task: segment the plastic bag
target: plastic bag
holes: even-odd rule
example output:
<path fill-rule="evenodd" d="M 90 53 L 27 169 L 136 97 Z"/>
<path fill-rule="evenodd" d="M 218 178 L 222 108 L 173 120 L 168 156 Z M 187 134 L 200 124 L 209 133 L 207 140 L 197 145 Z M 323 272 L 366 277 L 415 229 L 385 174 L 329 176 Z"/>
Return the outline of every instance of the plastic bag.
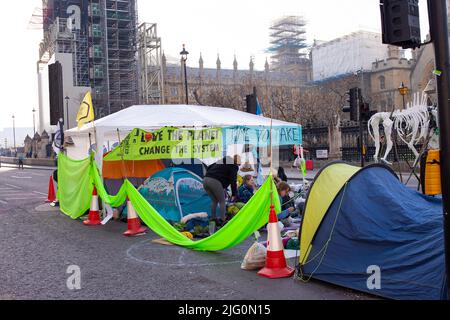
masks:
<path fill-rule="evenodd" d="M 297 157 L 294 162 L 293 165 L 293 167 L 298 168 L 301 164 L 301 158 L 299 157 Z"/>
<path fill-rule="evenodd" d="M 255 242 L 250 248 L 247 253 L 242 263 L 241 268 L 241 269 L 246 270 L 258 270 L 264 267 L 265 266 L 267 250 L 263 245 L 257 242 Z"/>

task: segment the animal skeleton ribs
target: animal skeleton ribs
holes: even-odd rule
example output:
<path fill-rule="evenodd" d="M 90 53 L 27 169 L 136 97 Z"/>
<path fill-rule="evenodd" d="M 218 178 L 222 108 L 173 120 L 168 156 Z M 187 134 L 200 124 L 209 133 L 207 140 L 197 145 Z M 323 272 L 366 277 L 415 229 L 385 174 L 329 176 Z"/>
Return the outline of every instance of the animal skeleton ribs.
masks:
<path fill-rule="evenodd" d="M 380 160 L 386 163 L 391 164 L 386 160 L 393 147 L 392 134 L 394 128 L 397 132 L 399 137 L 409 148 L 415 154 L 415 159 L 414 165 L 416 165 L 420 155 L 414 146 L 422 140 L 426 141 L 429 135 L 430 125 L 432 118 L 437 122 L 437 107 L 427 107 L 428 96 L 425 94 L 415 94 L 412 104 L 408 104 L 407 108 L 403 110 L 396 110 L 392 112 L 379 112 L 372 116 L 368 123 L 368 130 L 370 137 L 374 140 L 376 149 L 374 157 L 375 162 L 379 162 L 378 158 L 380 151 L 380 147 L 381 143 L 379 126 L 382 124 L 384 128 L 384 134 L 386 141 L 386 151 L 384 155 Z M 434 131 L 428 145 L 432 148 L 439 149 L 438 136 Z"/>

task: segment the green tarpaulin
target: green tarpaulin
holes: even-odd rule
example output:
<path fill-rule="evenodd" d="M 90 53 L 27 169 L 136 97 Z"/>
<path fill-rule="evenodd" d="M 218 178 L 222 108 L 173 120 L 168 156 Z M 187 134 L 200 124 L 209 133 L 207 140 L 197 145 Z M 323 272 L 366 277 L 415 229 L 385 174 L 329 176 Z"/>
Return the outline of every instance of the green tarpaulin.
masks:
<path fill-rule="evenodd" d="M 276 212 L 281 212 L 281 207 L 275 184 L 271 175 L 251 199 L 230 222 L 217 232 L 209 237 L 199 241 L 192 241 L 173 228 L 146 200 L 127 179 L 116 196 L 111 196 L 106 192 L 95 162 L 92 158 L 81 161 L 75 161 L 60 153 L 58 157 L 58 195 L 62 211 L 73 219 L 83 216 L 89 208 L 94 183 L 97 189 L 98 194 L 104 202 L 114 207 L 122 205 L 128 196 L 138 215 L 147 226 L 160 236 L 177 245 L 200 251 L 218 251 L 230 248 L 240 243 L 261 227 L 268 223 L 268 219 L 272 193 Z"/>
<path fill-rule="evenodd" d="M 85 211 L 89 209 L 93 188 L 91 173 L 92 167 L 92 162 L 91 158 L 79 161 L 71 160 L 62 154 L 58 155 L 58 188 L 57 197 L 60 201 L 60 208 L 62 212 L 74 219 L 76 219 L 83 215 Z"/>

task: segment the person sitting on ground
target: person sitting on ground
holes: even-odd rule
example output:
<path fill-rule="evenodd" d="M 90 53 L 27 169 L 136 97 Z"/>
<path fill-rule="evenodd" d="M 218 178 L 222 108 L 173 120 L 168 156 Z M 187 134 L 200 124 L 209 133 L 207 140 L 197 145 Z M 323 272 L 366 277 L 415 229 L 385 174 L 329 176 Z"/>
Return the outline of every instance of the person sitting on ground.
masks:
<path fill-rule="evenodd" d="M 281 204 L 283 205 L 282 208 L 283 211 L 279 214 L 278 213 L 278 218 L 279 220 L 283 220 L 289 217 L 295 210 L 294 205 L 293 207 L 292 203 L 288 203 L 290 200 L 289 194 L 290 190 L 290 187 L 285 181 L 278 183 L 277 188 Z"/>
<path fill-rule="evenodd" d="M 251 175 L 247 175 L 245 176 L 244 176 L 242 185 L 239 187 L 238 192 L 238 201 L 243 203 L 247 203 L 252 197 L 254 195 L 255 185 L 254 177 Z"/>
<path fill-rule="evenodd" d="M 237 201 L 237 176 L 240 164 L 241 164 L 241 159 L 239 155 L 235 155 L 233 158 L 227 157 L 215 163 L 208 167 L 203 183 L 204 188 L 212 200 L 211 207 L 212 219 L 215 220 L 216 224 L 220 226 L 224 224 L 226 217 L 225 190 L 231 185 L 232 195 L 232 202 Z M 216 216 L 216 211 L 218 203 L 220 206 L 220 215 L 218 219 Z"/>
<path fill-rule="evenodd" d="M 278 173 L 278 171 L 274 168 L 272 168 L 272 174 L 275 184 L 277 185 L 281 182 L 283 181 L 279 178 Z"/>

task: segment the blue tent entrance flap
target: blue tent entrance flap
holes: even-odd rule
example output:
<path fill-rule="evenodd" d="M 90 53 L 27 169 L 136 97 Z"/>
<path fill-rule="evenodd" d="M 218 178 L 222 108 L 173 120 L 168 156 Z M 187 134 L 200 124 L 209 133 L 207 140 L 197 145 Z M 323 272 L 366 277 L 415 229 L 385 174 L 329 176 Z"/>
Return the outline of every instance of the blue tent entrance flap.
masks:
<path fill-rule="evenodd" d="M 442 203 L 441 199 L 426 197 L 404 186 L 389 168 L 376 165 L 361 170 L 350 178 L 334 199 L 314 235 L 307 259 L 299 265 L 303 278 L 311 277 L 346 287 L 393 299 L 446 299 L 443 224 Z M 306 211 L 305 217 L 315 213 Z M 376 278 L 379 267 L 379 284 Z M 314 184 L 312 188 L 319 188 L 322 186 Z M 333 165 L 327 170 L 333 170 Z"/>
<path fill-rule="evenodd" d="M 194 213 L 204 212 L 211 215 L 211 201 L 203 187 L 202 179 L 193 173 L 187 170 L 179 168 L 168 168 L 155 174 L 151 177 L 139 188 L 139 192 L 166 220 L 178 222 L 185 216 Z"/>

